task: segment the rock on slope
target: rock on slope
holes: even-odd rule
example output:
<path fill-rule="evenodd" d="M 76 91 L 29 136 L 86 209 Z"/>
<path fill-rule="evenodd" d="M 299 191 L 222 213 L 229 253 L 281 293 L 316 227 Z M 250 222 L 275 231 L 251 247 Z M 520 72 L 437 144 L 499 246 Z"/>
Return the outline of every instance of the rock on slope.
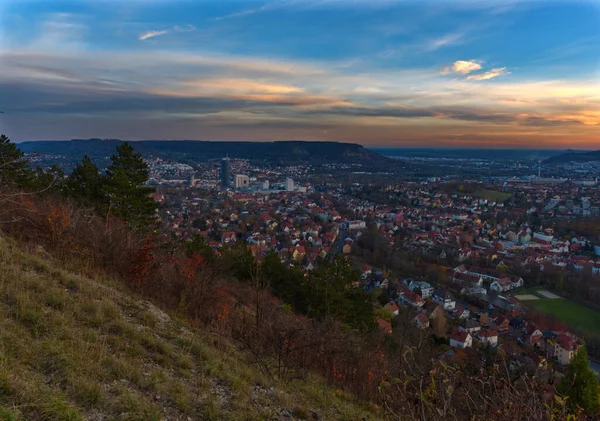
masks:
<path fill-rule="evenodd" d="M 351 396 L 329 389 L 318 379 L 289 384 L 267 377 L 251 364 L 247 356 L 232 344 L 206 332 L 197 331 L 172 318 L 148 302 L 136 299 L 110 280 L 84 278 L 61 269 L 42 253 L 26 253 L 9 240 L 0 236 L 0 420 L 46 420 L 55 421 L 102 420 L 305 420 L 337 419 L 344 420 L 378 419 L 373 408 L 358 403 Z"/>

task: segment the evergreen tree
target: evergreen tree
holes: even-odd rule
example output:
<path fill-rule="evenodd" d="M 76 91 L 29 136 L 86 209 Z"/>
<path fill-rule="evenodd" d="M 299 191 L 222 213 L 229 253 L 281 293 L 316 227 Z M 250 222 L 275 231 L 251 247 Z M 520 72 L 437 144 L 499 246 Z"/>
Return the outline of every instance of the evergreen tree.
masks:
<path fill-rule="evenodd" d="M 221 255 L 220 261 L 222 270 L 239 280 L 243 282 L 251 282 L 257 273 L 257 263 L 250 249 L 244 241 L 238 241 L 231 246 L 223 247 L 220 253 Z"/>
<path fill-rule="evenodd" d="M 79 162 L 67 179 L 65 189 L 66 194 L 72 197 L 85 205 L 100 208 L 104 207 L 107 203 L 107 198 L 103 190 L 106 180 L 100 172 L 94 162 L 86 155 L 80 164 Z"/>
<path fill-rule="evenodd" d="M 59 193 L 63 187 L 64 177 L 64 172 L 55 165 L 54 165 L 46 169 L 44 169 L 38 166 L 32 174 L 32 176 L 29 180 L 29 187 L 41 193 Z"/>
<path fill-rule="evenodd" d="M 150 229 L 155 222 L 155 211 L 157 207 L 156 201 L 149 196 L 155 189 L 144 185 L 148 179 L 148 173 L 147 164 L 139 153 L 135 153 L 132 146 L 126 142 L 117 147 L 117 154 L 111 157 L 111 163 L 106 172 L 106 183 L 103 189 L 108 199 L 110 212 L 128 222 L 131 226 L 142 229 Z"/>
<path fill-rule="evenodd" d="M 190 257 L 195 253 L 203 257 L 207 262 L 212 263 L 215 261 L 215 255 L 210 245 L 206 242 L 204 238 L 197 234 L 194 234 L 191 240 L 186 243 L 184 247 L 187 256 Z"/>
<path fill-rule="evenodd" d="M 600 397 L 600 387 L 598 379 L 594 371 L 590 368 L 586 346 L 581 346 L 572 359 L 564 377 L 561 381 L 558 387 L 558 392 L 563 395 L 568 397 L 568 405 L 573 409 L 580 407 L 590 414 L 595 414 L 599 411 Z"/>
<path fill-rule="evenodd" d="M 29 187 L 34 176 L 33 172 L 28 167 L 28 162 L 23 153 L 6 135 L 0 135 L 0 183 L 5 185 L 8 184 L 15 184 L 21 187 Z"/>
<path fill-rule="evenodd" d="M 270 287 L 274 295 L 291 305 L 294 310 L 303 313 L 307 313 L 308 307 L 304 291 L 301 290 L 304 274 L 297 268 L 288 268 L 274 251 L 270 251 L 264 257 L 261 263 L 261 269 L 266 282 Z"/>
<path fill-rule="evenodd" d="M 323 259 L 309 277 L 305 278 L 303 285 L 309 306 L 308 315 L 317 318 L 322 318 L 332 316 L 353 328 L 361 330 L 367 330 L 372 327 L 373 317 L 373 310 L 370 296 L 360 289 L 352 287 L 351 283 L 359 279 L 359 271 L 352 266 L 350 261 L 339 254 L 337 257 L 331 260 Z"/>

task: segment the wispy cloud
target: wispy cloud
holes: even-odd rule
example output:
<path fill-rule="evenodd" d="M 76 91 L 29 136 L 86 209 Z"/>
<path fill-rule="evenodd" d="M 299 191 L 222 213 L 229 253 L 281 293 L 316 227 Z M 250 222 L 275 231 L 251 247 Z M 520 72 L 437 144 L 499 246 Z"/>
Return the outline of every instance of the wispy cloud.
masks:
<path fill-rule="evenodd" d="M 182 25 L 176 25 L 169 29 L 148 31 L 143 33 L 139 36 L 139 40 L 144 40 L 164 35 L 175 32 L 176 33 L 187 33 L 196 31 L 198 29 L 194 25 L 188 24 Z"/>
<path fill-rule="evenodd" d="M 246 9 L 236 12 L 214 18 L 216 20 L 223 20 L 233 18 L 241 17 L 255 14 L 271 10 L 274 10 L 296 3 L 296 0 L 281 0 L 277 1 L 271 1 L 265 3 L 260 6 Z"/>
<path fill-rule="evenodd" d="M 184 24 L 186 25 L 176 25 L 172 28 L 176 31 L 179 32 L 192 32 L 197 30 L 197 29 L 194 25 L 188 24 Z"/>
<path fill-rule="evenodd" d="M 450 33 L 438 38 L 431 40 L 428 46 L 428 51 L 433 51 L 437 50 L 441 48 L 462 43 L 464 41 L 465 33 L 463 32 L 456 32 L 454 33 Z"/>
<path fill-rule="evenodd" d="M 478 81 L 487 80 L 495 78 L 499 76 L 510 74 L 511 73 L 506 71 L 506 67 L 501 67 L 503 68 L 497 68 L 491 69 L 491 70 L 480 74 L 476 74 L 467 76 L 468 81 L 469 80 L 474 80 Z"/>
<path fill-rule="evenodd" d="M 69 13 L 50 13 L 42 23 L 38 39 L 34 43 L 42 48 L 50 50 L 78 50 L 85 48 L 86 35 L 89 29 L 86 23 L 87 19 L 86 16 Z"/>
<path fill-rule="evenodd" d="M 139 40 L 144 40 L 163 35 L 169 33 L 169 30 L 155 30 L 153 31 L 148 31 L 144 33 L 139 36 Z"/>

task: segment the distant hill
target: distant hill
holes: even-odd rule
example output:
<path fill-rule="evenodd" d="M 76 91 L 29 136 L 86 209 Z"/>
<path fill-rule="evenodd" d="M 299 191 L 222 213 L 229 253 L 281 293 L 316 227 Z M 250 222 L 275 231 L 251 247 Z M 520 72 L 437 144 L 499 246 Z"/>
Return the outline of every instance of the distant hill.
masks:
<path fill-rule="evenodd" d="M 201 161 L 226 157 L 255 160 L 266 160 L 282 163 L 307 162 L 315 165 L 329 163 L 361 164 L 365 166 L 373 166 L 392 162 L 392 160 L 357 144 L 333 142 L 299 141 L 253 142 L 241 141 L 233 142 L 199 141 L 188 140 L 180 141 L 156 140 L 131 141 L 137 150 L 147 157 L 151 155 L 169 157 L 180 160 Z M 21 150 L 27 153 L 36 153 L 60 155 L 69 159 L 79 160 L 84 155 L 99 159 L 107 157 L 114 153 L 116 146 L 123 141 L 116 139 L 88 139 L 86 140 L 56 141 L 29 141 L 18 144 Z"/>
<path fill-rule="evenodd" d="M 564 151 L 537 149 L 505 149 L 449 148 L 369 148 L 373 151 L 383 155 L 396 158 L 400 158 L 455 159 L 483 160 L 504 161 L 513 161 L 517 159 L 521 161 L 536 161 L 564 153 Z"/>
<path fill-rule="evenodd" d="M 546 164 L 559 164 L 571 162 L 581 162 L 600 161 L 600 150 L 596 151 L 586 152 L 577 152 L 569 151 L 563 154 L 558 155 L 550 158 L 545 161 Z"/>

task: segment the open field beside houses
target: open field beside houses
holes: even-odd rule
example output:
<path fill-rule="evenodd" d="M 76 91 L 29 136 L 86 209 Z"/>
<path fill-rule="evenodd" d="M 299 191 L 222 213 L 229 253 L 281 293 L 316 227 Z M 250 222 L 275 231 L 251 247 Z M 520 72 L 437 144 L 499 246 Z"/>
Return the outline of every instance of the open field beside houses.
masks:
<path fill-rule="evenodd" d="M 600 335 L 600 311 L 592 309 L 569 299 L 563 298 L 538 286 L 521 289 L 514 297 L 515 298 L 531 308 L 554 317 L 561 322 L 576 331 L 593 335 Z"/>
<path fill-rule="evenodd" d="M 473 192 L 473 196 L 488 200 L 488 201 L 503 202 L 512 196 L 512 194 L 504 192 L 494 190 L 484 189 L 480 189 Z"/>
<path fill-rule="evenodd" d="M 563 298 L 553 299 L 545 298 L 529 301 L 525 301 L 526 305 L 534 308 L 546 314 L 551 315 L 574 330 L 585 333 L 596 335 L 600 335 L 600 311 L 592 309 L 568 299 Z"/>

